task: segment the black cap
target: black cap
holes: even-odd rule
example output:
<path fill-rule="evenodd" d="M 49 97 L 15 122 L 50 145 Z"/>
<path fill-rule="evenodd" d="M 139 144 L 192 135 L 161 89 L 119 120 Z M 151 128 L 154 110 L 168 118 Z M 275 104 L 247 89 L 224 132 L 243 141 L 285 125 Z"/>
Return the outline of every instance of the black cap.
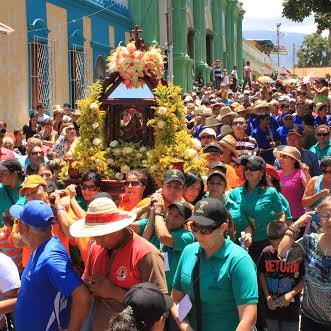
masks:
<path fill-rule="evenodd" d="M 123 302 L 125 307 L 125 311 L 129 314 L 133 315 L 136 321 L 141 323 L 145 326 L 149 328 L 157 321 L 161 318 L 163 314 L 169 312 L 169 310 L 173 304 L 171 297 L 163 294 L 158 287 L 154 284 L 146 282 L 132 286 L 125 296 Z"/>
<path fill-rule="evenodd" d="M 183 172 L 179 170 L 175 169 L 169 169 L 171 170 L 167 170 L 163 178 L 163 183 L 166 184 L 172 181 L 177 181 L 184 185 L 185 184 L 185 180 Z"/>
<path fill-rule="evenodd" d="M 212 162 L 209 168 L 213 170 L 217 171 L 219 167 L 219 171 L 224 172 L 222 173 L 226 174 L 226 169 L 227 171 L 226 165 L 222 162 L 221 162 L 216 161 Z"/>
<path fill-rule="evenodd" d="M 247 160 L 250 156 L 250 155 L 245 154 L 247 155 L 242 155 L 238 158 L 234 158 L 232 159 L 235 164 L 240 165 L 242 165 L 247 162 L 243 160 Z"/>
<path fill-rule="evenodd" d="M 261 169 L 261 170 L 265 170 L 266 168 L 266 163 L 263 158 L 262 158 L 258 156 L 250 156 L 249 158 L 245 159 L 243 159 L 241 164 L 245 166 L 248 164 L 254 165 L 255 166 Z"/>
<path fill-rule="evenodd" d="M 193 207 L 192 205 L 184 201 L 180 201 L 180 200 L 172 203 L 167 207 L 170 208 L 174 206 L 175 207 L 177 207 L 181 214 L 184 218 L 185 220 L 189 219 L 192 215 L 192 211 Z"/>
<path fill-rule="evenodd" d="M 13 158 L 10 158 L 5 160 L 0 163 L 0 170 L 4 171 L 7 170 L 11 172 L 16 172 L 20 174 L 22 174 L 23 170 L 21 165 L 17 159 Z"/>
<path fill-rule="evenodd" d="M 203 152 L 206 153 L 214 152 L 223 154 L 223 148 L 219 145 L 220 144 L 216 142 L 212 142 L 208 144 L 204 147 L 204 148 Z"/>
<path fill-rule="evenodd" d="M 195 205 L 193 214 L 190 220 L 191 220 L 201 225 L 207 226 L 208 225 L 212 225 L 215 223 L 219 224 L 223 223 L 227 221 L 227 213 L 226 209 L 223 204 L 219 199 L 211 198 L 207 198 L 201 200 Z"/>
<path fill-rule="evenodd" d="M 49 194 L 55 192 L 58 188 L 55 182 L 51 180 L 46 180 L 47 185 L 46 192 Z"/>
<path fill-rule="evenodd" d="M 212 172 L 208 174 L 207 181 L 207 183 L 212 176 L 217 176 L 222 177 L 222 178 L 226 183 L 226 177 L 224 173 L 220 171 L 212 171 Z"/>

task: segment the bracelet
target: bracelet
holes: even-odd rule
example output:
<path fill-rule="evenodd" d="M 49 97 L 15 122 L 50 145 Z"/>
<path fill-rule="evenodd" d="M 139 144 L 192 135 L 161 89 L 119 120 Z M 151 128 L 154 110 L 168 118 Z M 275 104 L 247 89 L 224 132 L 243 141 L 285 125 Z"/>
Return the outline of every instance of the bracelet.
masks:
<path fill-rule="evenodd" d="M 155 216 L 160 216 L 164 218 L 164 216 L 163 212 L 161 212 L 157 211 L 156 213 L 155 211 Z"/>

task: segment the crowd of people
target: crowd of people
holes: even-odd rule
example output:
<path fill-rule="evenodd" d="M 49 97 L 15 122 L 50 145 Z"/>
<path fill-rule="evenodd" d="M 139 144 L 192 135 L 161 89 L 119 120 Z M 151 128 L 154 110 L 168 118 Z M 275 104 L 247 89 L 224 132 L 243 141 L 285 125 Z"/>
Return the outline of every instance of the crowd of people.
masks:
<path fill-rule="evenodd" d="M 203 331 L 261 330 L 276 331 L 325 331 L 331 329 L 331 142 L 330 137 L 331 113 L 330 81 L 324 78 L 309 82 L 285 84 L 281 81 L 263 84 L 250 80 L 249 62 L 245 67 L 245 80 L 243 88 L 237 83 L 237 72 L 232 72 L 234 79 L 225 84 L 222 63 L 215 63 L 215 85 L 197 87 L 194 91 L 183 95 L 187 128 L 199 153 L 204 156 L 207 176 L 193 171 L 185 172 L 169 168 L 164 174 L 161 187 L 156 187 L 148 171 L 143 167 L 129 170 L 124 181 L 124 193 L 113 197 L 102 189 L 102 178 L 94 170 L 83 173 L 79 184 L 64 184 L 58 179 L 67 154 L 79 138 L 79 110 L 72 110 L 69 104 L 55 106 L 48 116 L 44 105 L 40 103 L 23 128 L 8 128 L 4 120 L 0 122 L 0 331 L 43 331 L 48 330 L 89 331 L 160 330 Z"/>

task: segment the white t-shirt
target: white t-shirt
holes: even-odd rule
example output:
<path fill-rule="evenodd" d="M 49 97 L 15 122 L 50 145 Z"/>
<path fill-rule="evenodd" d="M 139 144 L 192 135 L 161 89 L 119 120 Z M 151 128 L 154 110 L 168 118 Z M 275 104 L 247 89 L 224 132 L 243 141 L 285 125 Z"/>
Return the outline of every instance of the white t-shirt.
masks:
<path fill-rule="evenodd" d="M 38 116 L 38 118 L 37 123 L 39 124 L 43 124 L 46 119 L 50 118 L 50 116 L 46 114 L 41 115 L 43 116 Z"/>
<path fill-rule="evenodd" d="M 17 288 L 20 288 L 21 284 L 21 283 L 18 270 L 15 264 L 11 258 L 6 255 L 2 253 L 0 253 L 0 301 L 2 301 L 4 297 L 4 293 Z M 0 313 L 0 319 L 1 321 L 4 316 L 5 315 L 1 314 Z"/>

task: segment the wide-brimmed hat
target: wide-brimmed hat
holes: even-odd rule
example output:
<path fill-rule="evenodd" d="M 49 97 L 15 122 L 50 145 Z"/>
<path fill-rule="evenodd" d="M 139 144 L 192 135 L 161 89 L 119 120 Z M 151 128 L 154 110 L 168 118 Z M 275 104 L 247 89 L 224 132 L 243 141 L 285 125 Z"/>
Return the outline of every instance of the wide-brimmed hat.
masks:
<path fill-rule="evenodd" d="M 63 107 L 60 105 L 53 105 L 52 110 L 53 111 L 63 111 Z"/>
<path fill-rule="evenodd" d="M 133 222 L 136 218 L 136 214 L 130 212 L 118 210 L 113 200 L 105 197 L 101 197 L 94 200 L 89 204 L 87 212 L 85 218 L 77 221 L 70 226 L 70 232 L 71 236 L 76 237 L 88 237 L 101 236 L 116 232 L 126 227 Z"/>
<path fill-rule="evenodd" d="M 233 133 L 233 130 L 231 126 L 227 124 L 223 124 L 221 128 L 220 133 L 217 137 L 217 140 L 221 140 L 224 137 L 228 135 Z"/>
<path fill-rule="evenodd" d="M 219 107 L 223 107 L 224 105 L 224 103 L 217 102 L 215 103 L 210 106 L 211 108 L 212 109 L 217 106 Z"/>
<path fill-rule="evenodd" d="M 232 151 L 233 155 L 234 153 L 235 157 L 237 157 L 239 156 L 238 152 L 236 149 L 236 144 L 237 142 L 235 138 L 231 135 L 225 135 L 219 142 L 219 144 L 224 148 L 226 148 Z"/>
<path fill-rule="evenodd" d="M 240 105 L 238 106 L 233 110 L 238 114 L 239 114 L 246 111 L 245 107 L 242 105 Z"/>
<path fill-rule="evenodd" d="M 315 107 L 315 112 L 318 112 L 320 109 L 321 108 L 324 106 L 328 107 L 328 104 L 324 102 L 318 102 Z"/>
<path fill-rule="evenodd" d="M 217 119 L 215 115 L 213 115 L 211 116 L 207 118 L 206 118 L 204 127 L 207 128 L 213 127 L 217 126 L 222 125 Z"/>
<path fill-rule="evenodd" d="M 210 116 L 212 115 L 212 109 L 208 107 L 202 106 L 200 106 L 195 108 L 196 115 L 209 117 Z"/>
<path fill-rule="evenodd" d="M 280 177 L 277 171 L 272 165 L 268 164 L 266 164 L 266 173 L 275 179 L 279 181 L 280 179 Z"/>
<path fill-rule="evenodd" d="M 218 116 L 218 120 L 221 121 L 222 121 L 223 118 L 227 116 L 235 116 L 236 114 L 237 113 L 233 112 L 231 108 L 227 106 L 221 108 L 220 113 Z"/>
<path fill-rule="evenodd" d="M 283 145 L 279 145 L 281 146 L 277 146 L 274 150 L 273 153 L 276 158 L 279 159 L 281 154 L 283 154 L 291 157 L 297 161 L 297 162 L 301 163 L 301 155 L 300 151 L 296 148 L 291 146 Z"/>
<path fill-rule="evenodd" d="M 270 112 L 272 112 L 274 108 L 274 107 L 267 102 L 268 101 L 263 100 L 262 101 L 256 102 L 253 108 L 254 108 L 255 111 L 257 111 L 262 108 L 268 108 Z"/>

